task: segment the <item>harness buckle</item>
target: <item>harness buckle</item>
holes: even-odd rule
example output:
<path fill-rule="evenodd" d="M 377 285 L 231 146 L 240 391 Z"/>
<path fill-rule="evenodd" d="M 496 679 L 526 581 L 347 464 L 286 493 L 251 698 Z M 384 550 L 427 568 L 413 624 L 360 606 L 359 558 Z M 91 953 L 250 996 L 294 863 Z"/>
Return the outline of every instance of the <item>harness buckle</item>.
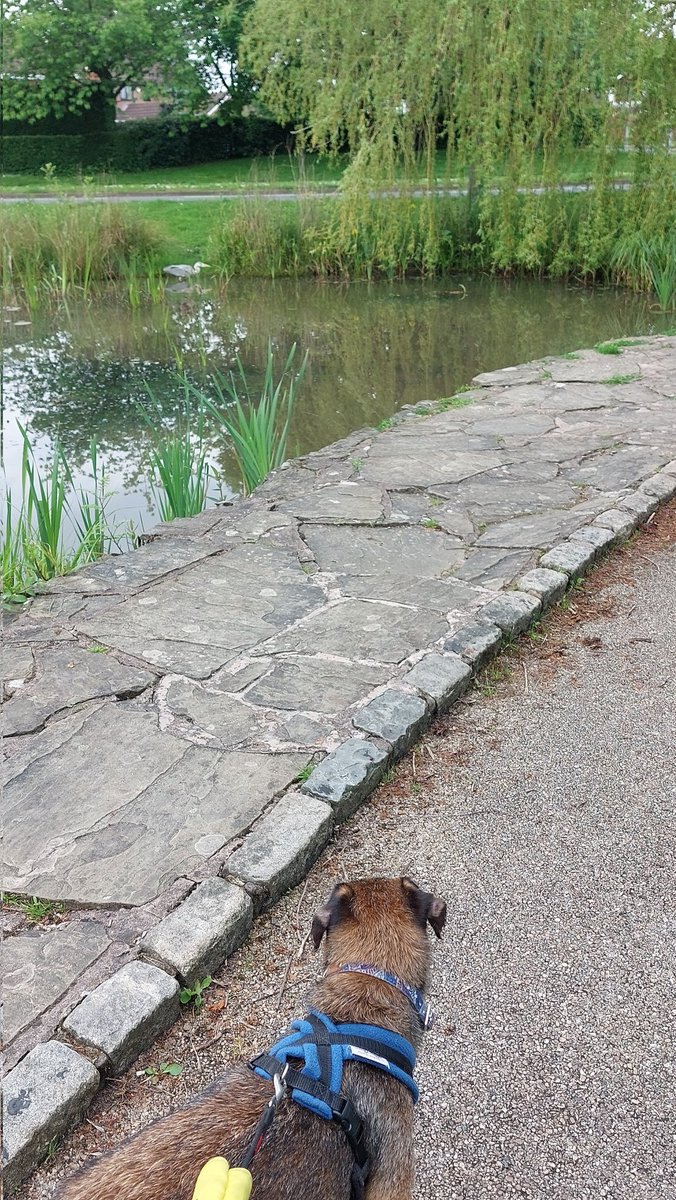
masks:
<path fill-rule="evenodd" d="M 365 1143 L 365 1125 L 351 1101 L 343 1095 L 339 1095 L 333 1108 L 333 1118 L 346 1135 L 354 1155 L 355 1161 L 362 1171 L 368 1161 L 368 1154 Z"/>

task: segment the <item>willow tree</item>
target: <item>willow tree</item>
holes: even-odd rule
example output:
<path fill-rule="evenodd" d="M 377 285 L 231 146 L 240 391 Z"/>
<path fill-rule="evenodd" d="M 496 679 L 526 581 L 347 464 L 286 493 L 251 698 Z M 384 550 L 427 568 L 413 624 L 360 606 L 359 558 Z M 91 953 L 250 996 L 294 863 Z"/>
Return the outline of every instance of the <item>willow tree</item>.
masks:
<path fill-rule="evenodd" d="M 347 151 L 350 163 L 345 186 L 361 196 L 372 181 L 401 182 L 425 179 L 430 186 L 462 176 L 476 189 L 481 236 L 491 243 L 494 262 L 541 263 L 543 238 L 550 239 L 549 259 L 555 253 L 551 231 L 560 230 L 559 264 L 564 267 L 574 210 L 575 259 L 586 244 L 589 262 L 608 250 L 602 239 L 617 238 L 623 226 L 649 221 L 663 229 L 673 206 L 673 156 L 668 155 L 672 125 L 676 131 L 675 4 L 635 0 L 368 0 L 257 0 L 247 21 L 242 49 L 252 71 L 261 82 L 260 96 L 279 119 L 296 122 L 300 144 L 330 154 Z M 556 188 L 583 147 L 595 187 L 582 204 L 564 206 Z M 623 145 L 627 126 L 632 144 L 631 168 L 641 185 L 627 201 L 610 188 L 614 152 Z M 540 181 L 548 187 L 544 195 L 524 195 L 519 189 Z M 499 197 L 487 186 L 500 181 Z"/>

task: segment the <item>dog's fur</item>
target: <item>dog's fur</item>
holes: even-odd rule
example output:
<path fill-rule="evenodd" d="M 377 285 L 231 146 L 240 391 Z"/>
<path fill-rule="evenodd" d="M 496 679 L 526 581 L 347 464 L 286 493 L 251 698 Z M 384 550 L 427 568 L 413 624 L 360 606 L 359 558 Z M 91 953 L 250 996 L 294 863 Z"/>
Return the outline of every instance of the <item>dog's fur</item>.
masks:
<path fill-rule="evenodd" d="M 369 976 L 336 971 L 340 964 L 366 962 L 393 973 L 415 988 L 426 988 L 430 955 L 426 926 L 428 922 L 439 938 L 446 918 L 446 905 L 408 879 L 378 878 L 336 885 L 326 905 L 314 917 L 311 934 L 317 949 L 326 933 L 327 972 L 308 998 L 312 1007 L 329 1015 L 335 1021 L 373 1024 L 401 1034 L 418 1047 L 421 1037 L 421 1024 L 407 998 L 391 985 Z M 57 1200 L 190 1200 L 198 1172 L 210 1156 L 224 1154 L 232 1166 L 239 1165 L 273 1086 L 244 1066 L 235 1066 L 190 1105 L 154 1123 L 65 1184 Z M 293 1102 L 283 1102 L 252 1165 L 254 1200 L 349 1200 L 353 1154 L 339 1126 L 315 1116 Z M 342 1088 L 364 1120 L 371 1168 L 365 1191 L 366 1200 L 411 1200 L 413 1179 L 413 1102 L 407 1087 L 365 1064 L 347 1063 Z"/>

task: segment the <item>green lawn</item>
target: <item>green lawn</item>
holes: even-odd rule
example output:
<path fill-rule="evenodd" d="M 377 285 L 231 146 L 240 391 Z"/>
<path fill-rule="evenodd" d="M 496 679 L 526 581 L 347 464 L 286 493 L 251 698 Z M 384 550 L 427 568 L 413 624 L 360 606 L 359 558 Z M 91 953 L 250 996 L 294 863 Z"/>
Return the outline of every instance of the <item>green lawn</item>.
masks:
<path fill-rule="evenodd" d="M 113 194 L 124 191 L 212 191 L 216 194 L 283 189 L 325 188 L 338 185 L 346 164 L 345 159 L 335 163 L 314 155 L 306 155 L 302 160 L 291 156 L 276 155 L 268 157 L 233 159 L 220 162 L 113 175 L 100 173 L 81 177 L 59 177 L 49 181 L 42 175 L 0 175 L 0 192 L 7 195 L 28 195 L 55 191 L 63 194 L 88 192 Z M 561 167 L 561 177 L 568 182 L 585 182 L 592 175 L 593 155 L 591 151 L 581 150 L 567 156 Z M 464 185 L 467 179 L 467 170 L 455 165 L 450 179 L 446 172 L 443 154 L 439 154 L 435 172 L 437 184 Z M 617 179 L 631 174 L 632 156 L 619 151 L 615 157 L 615 172 Z M 534 165 L 533 178 L 538 178 L 540 163 Z M 496 171 L 495 182 L 499 183 L 503 172 Z"/>
<path fill-rule="evenodd" d="M 191 263 L 198 260 L 206 261 L 208 238 L 214 225 L 226 218 L 228 207 L 220 199 L 205 202 L 153 201 L 138 201 L 134 206 L 134 211 L 143 216 L 160 230 L 162 238 L 160 257 L 164 263 Z"/>
<path fill-rule="evenodd" d="M 238 192 L 335 186 L 340 180 L 344 165 L 307 155 L 303 160 L 278 155 L 268 157 L 233 159 L 184 167 L 165 168 L 119 174 L 94 173 L 80 177 L 60 177 L 47 181 L 43 175 L 0 175 L 0 189 L 3 193 L 36 194 L 43 192 L 114 192 L 146 190 L 152 192 L 168 190 L 189 192 L 194 191 Z"/>

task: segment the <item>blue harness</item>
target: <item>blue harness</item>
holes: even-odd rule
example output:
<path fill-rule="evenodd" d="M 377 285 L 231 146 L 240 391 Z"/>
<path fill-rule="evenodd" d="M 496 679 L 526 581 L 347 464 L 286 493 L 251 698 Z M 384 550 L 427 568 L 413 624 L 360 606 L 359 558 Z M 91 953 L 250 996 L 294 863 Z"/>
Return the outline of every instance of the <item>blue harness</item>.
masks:
<path fill-rule="evenodd" d="M 258 1055 L 250 1064 L 255 1073 L 287 1088 L 293 1101 L 324 1119 L 336 1122 L 346 1135 L 355 1160 L 352 1176 L 352 1198 L 358 1200 L 362 1197 L 369 1166 L 364 1123 L 349 1099 L 341 1092 L 345 1062 L 359 1062 L 382 1071 L 404 1085 L 410 1092 L 415 1103 L 418 1098 L 418 1089 L 413 1078 L 417 1055 L 410 1042 L 401 1035 L 377 1026 L 353 1023 L 335 1023 L 325 1014 L 311 1009 L 306 1018 L 294 1021 L 288 1033 L 265 1054 Z M 405 994 L 425 1028 L 429 1026 L 431 1015 L 422 993 L 390 974 L 367 964 L 345 964 L 340 971 L 368 974 L 390 984 Z"/>
<path fill-rule="evenodd" d="M 306 1090 L 304 1084 L 308 1081 L 317 1082 L 334 1094 L 341 1091 L 344 1063 L 358 1061 L 385 1072 L 406 1086 L 416 1103 L 419 1091 L 412 1077 L 417 1055 L 409 1041 L 400 1035 L 376 1026 L 360 1024 L 336 1024 L 325 1014 L 310 1010 L 308 1018 L 294 1021 L 288 1034 L 273 1046 L 267 1055 L 262 1055 L 251 1063 L 255 1072 L 265 1078 L 271 1079 L 275 1073 L 282 1073 L 285 1066 L 293 1067 L 294 1086 L 290 1086 L 290 1095 L 293 1100 L 326 1120 L 333 1120 L 334 1113 L 329 1102 L 321 1097 L 317 1089 Z M 270 1071 L 269 1059 L 274 1059 L 274 1070 Z M 298 1073 L 302 1078 L 296 1081 Z"/>

